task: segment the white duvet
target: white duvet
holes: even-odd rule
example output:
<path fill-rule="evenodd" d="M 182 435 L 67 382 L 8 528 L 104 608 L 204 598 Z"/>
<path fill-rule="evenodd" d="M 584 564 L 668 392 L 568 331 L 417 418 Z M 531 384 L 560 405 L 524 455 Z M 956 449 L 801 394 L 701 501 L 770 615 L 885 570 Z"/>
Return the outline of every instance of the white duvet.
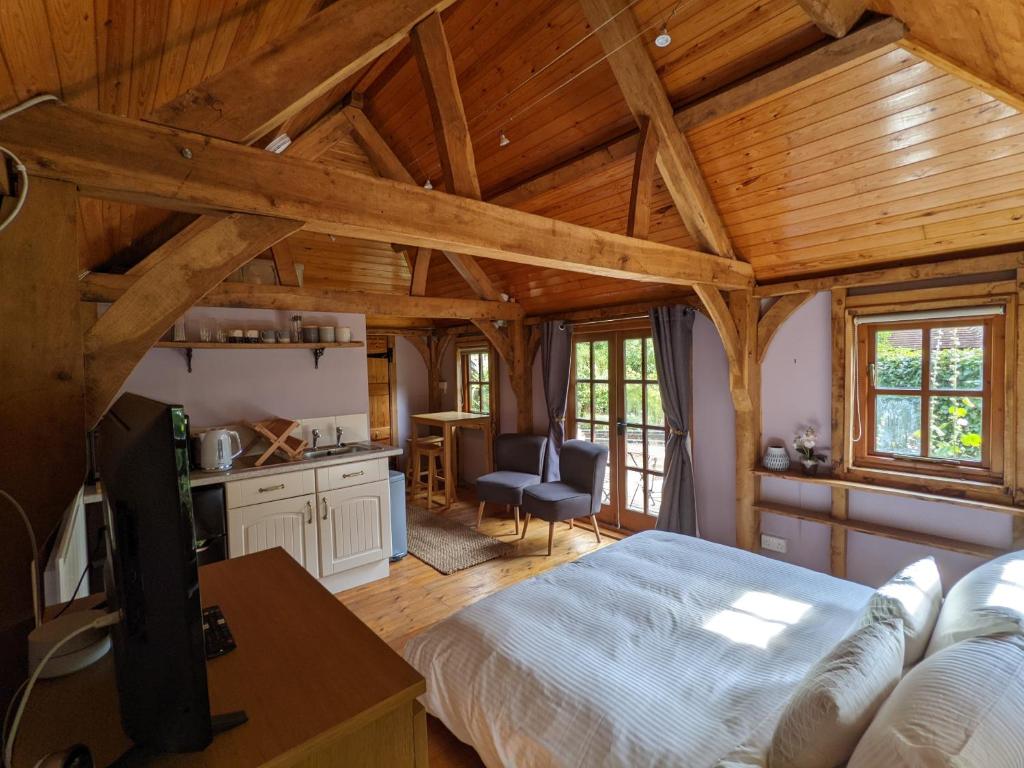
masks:
<path fill-rule="evenodd" d="M 715 765 L 721 757 L 768 736 L 779 711 L 806 671 L 849 631 L 873 592 L 866 587 L 736 549 L 685 536 L 654 531 L 642 533 L 477 602 L 409 641 L 404 655 L 427 679 L 425 706 L 461 740 L 472 745 L 488 767 L 601 766 L 676 766 L 696 768 Z"/>

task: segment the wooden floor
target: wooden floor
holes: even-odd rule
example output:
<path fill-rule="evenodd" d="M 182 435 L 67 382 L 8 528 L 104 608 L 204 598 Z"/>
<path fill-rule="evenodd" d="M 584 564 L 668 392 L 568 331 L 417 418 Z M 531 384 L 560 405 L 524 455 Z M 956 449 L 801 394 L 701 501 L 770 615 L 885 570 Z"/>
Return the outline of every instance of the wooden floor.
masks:
<path fill-rule="evenodd" d="M 526 540 L 520 543 L 512 556 L 498 559 L 446 576 L 410 555 L 391 566 L 390 576 L 386 579 L 340 593 L 338 598 L 395 649 L 400 652 L 408 639 L 465 606 L 499 590 L 611 543 L 614 539 L 602 529 L 602 544 L 598 545 L 592 530 L 579 524 L 570 530 L 566 524 L 557 525 L 552 556 L 546 557 L 548 525 L 540 521 L 533 521 Z M 429 763 L 432 768 L 476 768 L 482 765 L 474 750 L 461 743 L 436 719 L 429 718 Z M 511 516 L 507 517 L 502 509 L 488 507 L 480 532 L 502 540 L 517 541 Z M 476 506 L 470 493 L 460 488 L 460 494 L 465 500 L 444 513 L 446 517 L 468 524 L 475 524 Z"/>

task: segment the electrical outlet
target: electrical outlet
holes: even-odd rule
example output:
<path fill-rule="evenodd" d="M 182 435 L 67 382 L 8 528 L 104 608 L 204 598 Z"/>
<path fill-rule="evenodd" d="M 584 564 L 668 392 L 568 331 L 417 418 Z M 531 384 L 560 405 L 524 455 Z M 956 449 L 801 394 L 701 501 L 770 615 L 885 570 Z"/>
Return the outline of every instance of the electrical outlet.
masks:
<path fill-rule="evenodd" d="M 761 534 L 761 549 L 783 554 L 787 553 L 787 539 L 780 537 L 767 534 Z"/>

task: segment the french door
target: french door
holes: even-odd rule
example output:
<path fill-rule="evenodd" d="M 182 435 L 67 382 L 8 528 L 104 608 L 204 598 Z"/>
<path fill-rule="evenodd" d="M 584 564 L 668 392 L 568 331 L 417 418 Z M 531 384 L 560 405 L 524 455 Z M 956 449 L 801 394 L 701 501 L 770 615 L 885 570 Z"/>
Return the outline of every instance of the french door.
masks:
<path fill-rule="evenodd" d="M 649 324 L 644 323 L 616 330 L 585 331 L 574 333 L 572 380 L 567 436 L 606 445 L 610 451 L 600 518 L 603 523 L 632 530 L 645 530 L 653 527 L 660 508 L 664 467 L 665 426 Z"/>

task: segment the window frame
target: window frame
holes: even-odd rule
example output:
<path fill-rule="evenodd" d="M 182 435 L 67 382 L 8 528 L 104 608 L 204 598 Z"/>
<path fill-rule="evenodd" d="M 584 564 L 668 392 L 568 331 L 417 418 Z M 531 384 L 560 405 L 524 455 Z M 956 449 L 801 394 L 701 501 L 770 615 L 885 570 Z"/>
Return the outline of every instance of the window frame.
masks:
<path fill-rule="evenodd" d="M 837 468 L 842 477 L 886 486 L 949 493 L 966 498 L 991 499 L 1004 497 L 1013 480 L 1015 465 L 1013 366 L 1008 362 L 1015 360 L 1017 309 L 1016 294 L 997 292 L 974 284 L 955 287 L 898 292 L 867 293 L 848 297 L 846 302 L 845 391 L 851 395 L 847 402 L 838 405 L 846 415 L 843 423 L 843 457 Z M 870 323 L 869 316 L 935 310 L 977 309 L 992 308 L 992 314 L 944 318 L 939 321 L 884 322 L 885 326 L 917 327 L 935 323 L 953 325 L 979 324 L 984 318 L 991 318 L 991 337 L 986 338 L 983 390 L 988 396 L 985 418 L 988 425 L 987 441 L 983 436 L 983 462 L 970 463 L 949 459 L 918 457 L 892 457 L 867 451 L 874 443 L 874 411 L 869 409 L 866 367 L 871 360 L 866 343 L 867 330 L 883 325 Z M 927 359 L 922 355 L 922 389 L 911 391 L 922 398 L 922 411 L 926 408 Z M 854 441 L 858 408 L 862 421 L 861 440 Z M 940 397 L 950 391 L 933 390 Z M 854 320 L 864 318 L 858 326 Z"/>
<path fill-rule="evenodd" d="M 499 412 L 498 385 L 497 353 L 493 346 L 486 342 L 481 341 L 458 344 L 456 348 L 457 374 L 458 383 L 457 405 L 460 412 L 490 417 L 494 420 Z M 473 411 L 470 406 L 470 384 L 488 387 L 488 405 L 489 411 L 485 413 Z M 472 383 L 469 378 L 470 374 L 468 360 L 469 356 L 487 354 L 487 364 L 486 379 L 481 379 Z M 477 368 L 482 371 L 482 367 Z"/>

